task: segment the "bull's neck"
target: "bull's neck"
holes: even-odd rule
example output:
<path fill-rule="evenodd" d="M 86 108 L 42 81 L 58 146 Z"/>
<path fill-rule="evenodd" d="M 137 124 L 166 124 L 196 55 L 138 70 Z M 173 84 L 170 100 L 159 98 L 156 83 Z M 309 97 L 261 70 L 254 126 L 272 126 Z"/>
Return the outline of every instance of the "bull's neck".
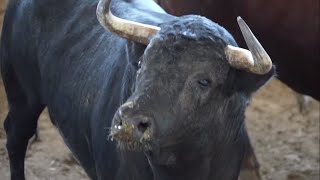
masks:
<path fill-rule="evenodd" d="M 208 180 L 210 176 L 210 158 L 206 158 L 208 159 L 202 159 L 193 161 L 181 162 L 177 162 L 177 164 L 173 165 L 156 165 L 158 164 L 152 165 L 152 167 L 154 175 L 154 180 L 196 180 L 194 179 L 201 180 Z"/>
<path fill-rule="evenodd" d="M 241 156 L 236 149 L 234 154 L 229 154 L 223 153 L 214 156 L 210 156 L 199 158 L 194 160 L 182 161 L 178 161 L 173 165 L 163 165 L 151 164 L 154 176 L 154 180 L 214 180 L 221 180 L 219 179 L 228 180 L 237 180 L 240 169 L 240 164 L 241 160 L 238 160 Z M 235 155 L 239 157 L 235 157 Z"/>
<path fill-rule="evenodd" d="M 240 167 L 244 153 L 244 147 L 243 141 L 239 140 L 231 143 L 218 150 L 211 155 L 200 155 L 200 152 L 194 153 L 190 153 L 190 149 L 185 148 L 186 155 L 182 152 L 179 153 L 180 157 L 176 158 L 175 162 L 170 165 L 161 165 L 153 163 L 149 161 L 150 165 L 151 165 L 154 177 L 155 180 L 213 180 L 217 179 L 230 180 L 236 180 L 238 177 L 240 171 Z"/>

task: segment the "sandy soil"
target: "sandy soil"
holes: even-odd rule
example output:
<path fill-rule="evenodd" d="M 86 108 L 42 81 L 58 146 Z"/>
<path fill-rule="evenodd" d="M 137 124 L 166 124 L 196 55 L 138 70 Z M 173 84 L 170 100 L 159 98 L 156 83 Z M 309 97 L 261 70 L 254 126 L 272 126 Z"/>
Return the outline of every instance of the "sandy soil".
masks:
<path fill-rule="evenodd" d="M 261 164 L 261 173 L 264 180 L 319 180 L 319 164 L 320 160 L 319 149 L 319 138 L 320 134 L 319 117 L 320 103 L 311 99 L 306 107 L 306 111 L 302 114 L 299 110 L 295 93 L 277 80 L 273 80 L 256 94 L 250 106 L 247 111 L 247 124 L 251 138 L 256 150 L 257 156 Z M 86 180 L 88 179 L 81 167 L 75 162 L 56 129 L 51 124 L 47 111 L 44 111 L 41 116 L 39 122 L 40 141 L 33 144 L 27 152 L 25 172 L 28 180 Z M 0 81 L 0 179 L 5 180 L 9 179 L 9 169 L 7 153 L 5 147 L 5 133 L 3 129 L 3 124 L 7 111 L 7 105 L 1 78 Z M 0 0 L 0 28 L 1 26 L 2 7 L 6 0 Z"/>

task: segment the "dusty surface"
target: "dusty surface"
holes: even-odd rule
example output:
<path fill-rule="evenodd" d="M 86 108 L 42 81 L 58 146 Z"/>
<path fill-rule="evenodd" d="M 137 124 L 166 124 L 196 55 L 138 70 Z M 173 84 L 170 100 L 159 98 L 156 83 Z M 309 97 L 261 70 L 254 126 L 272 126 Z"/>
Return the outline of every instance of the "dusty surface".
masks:
<path fill-rule="evenodd" d="M 295 93 L 277 80 L 273 80 L 257 93 L 254 98 L 250 107 L 247 111 L 247 125 L 249 133 L 255 147 L 257 155 L 262 167 L 261 172 L 264 178 L 270 180 L 319 180 L 319 107 L 319 102 L 312 100 L 308 104 L 306 112 L 301 113 L 298 107 Z"/>
<path fill-rule="evenodd" d="M 320 159 L 319 154 L 319 102 L 311 100 L 304 115 L 299 110 L 297 103 L 295 94 L 283 84 L 276 80 L 273 80 L 256 94 L 247 113 L 247 125 L 259 160 L 261 164 L 261 172 L 264 180 L 319 180 L 319 163 Z M 25 171 L 28 180 L 83 180 L 88 179 L 82 169 L 72 158 L 69 151 L 66 147 L 57 131 L 51 124 L 47 112 L 45 112 L 40 116 L 39 129 L 41 138 L 40 142 L 35 143 L 29 150 L 27 154 Z M 7 111 L 7 105 L 1 78 L 0 81 L 0 179 L 5 180 L 9 179 L 9 170 L 8 159 L 5 148 L 5 133 L 3 129 L 3 124 Z M 0 0 L 0 27 L 1 27 L 3 7 L 6 0 Z"/>

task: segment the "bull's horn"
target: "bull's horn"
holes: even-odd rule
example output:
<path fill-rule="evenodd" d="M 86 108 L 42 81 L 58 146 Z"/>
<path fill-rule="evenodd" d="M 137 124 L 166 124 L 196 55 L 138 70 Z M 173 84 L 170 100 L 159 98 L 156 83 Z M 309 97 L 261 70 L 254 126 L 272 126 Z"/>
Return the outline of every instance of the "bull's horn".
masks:
<path fill-rule="evenodd" d="M 243 69 L 256 74 L 265 74 L 269 72 L 272 67 L 272 62 L 269 56 L 262 46 L 251 31 L 247 24 L 244 21 L 241 17 L 238 17 L 237 20 L 242 33 L 248 47 L 250 51 L 249 51 L 245 49 L 236 47 L 229 45 L 227 46 L 225 50 L 226 56 L 231 66 L 238 69 Z"/>
<path fill-rule="evenodd" d="M 161 29 L 159 27 L 140 23 L 123 19 L 117 17 L 113 15 L 110 9 L 111 0 L 100 0 L 96 11 L 97 16 L 100 23 L 104 28 L 124 38 L 137 42 L 147 45 L 152 37 Z"/>

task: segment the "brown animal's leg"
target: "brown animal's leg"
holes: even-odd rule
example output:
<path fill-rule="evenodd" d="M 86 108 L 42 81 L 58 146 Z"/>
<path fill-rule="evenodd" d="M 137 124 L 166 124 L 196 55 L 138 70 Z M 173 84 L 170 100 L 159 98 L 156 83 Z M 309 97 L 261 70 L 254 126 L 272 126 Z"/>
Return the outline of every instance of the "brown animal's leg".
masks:
<path fill-rule="evenodd" d="M 309 97 L 309 96 L 297 93 L 295 93 L 297 102 L 299 109 L 299 110 L 302 115 L 306 115 L 308 113 L 310 104 L 311 97 Z"/>
<path fill-rule="evenodd" d="M 261 178 L 259 170 L 260 166 L 257 159 L 253 149 L 251 145 L 250 144 L 250 148 L 249 146 L 248 149 L 244 158 L 244 161 L 243 161 L 240 173 L 240 180 L 261 180 Z"/>
<path fill-rule="evenodd" d="M 247 145 L 246 152 L 242 163 L 241 168 L 239 179 L 242 180 L 261 180 L 261 178 L 259 170 L 260 166 L 257 159 L 252 146 L 248 135 L 246 131 L 245 133 L 246 133 L 245 135 L 247 139 L 248 144 Z"/>

